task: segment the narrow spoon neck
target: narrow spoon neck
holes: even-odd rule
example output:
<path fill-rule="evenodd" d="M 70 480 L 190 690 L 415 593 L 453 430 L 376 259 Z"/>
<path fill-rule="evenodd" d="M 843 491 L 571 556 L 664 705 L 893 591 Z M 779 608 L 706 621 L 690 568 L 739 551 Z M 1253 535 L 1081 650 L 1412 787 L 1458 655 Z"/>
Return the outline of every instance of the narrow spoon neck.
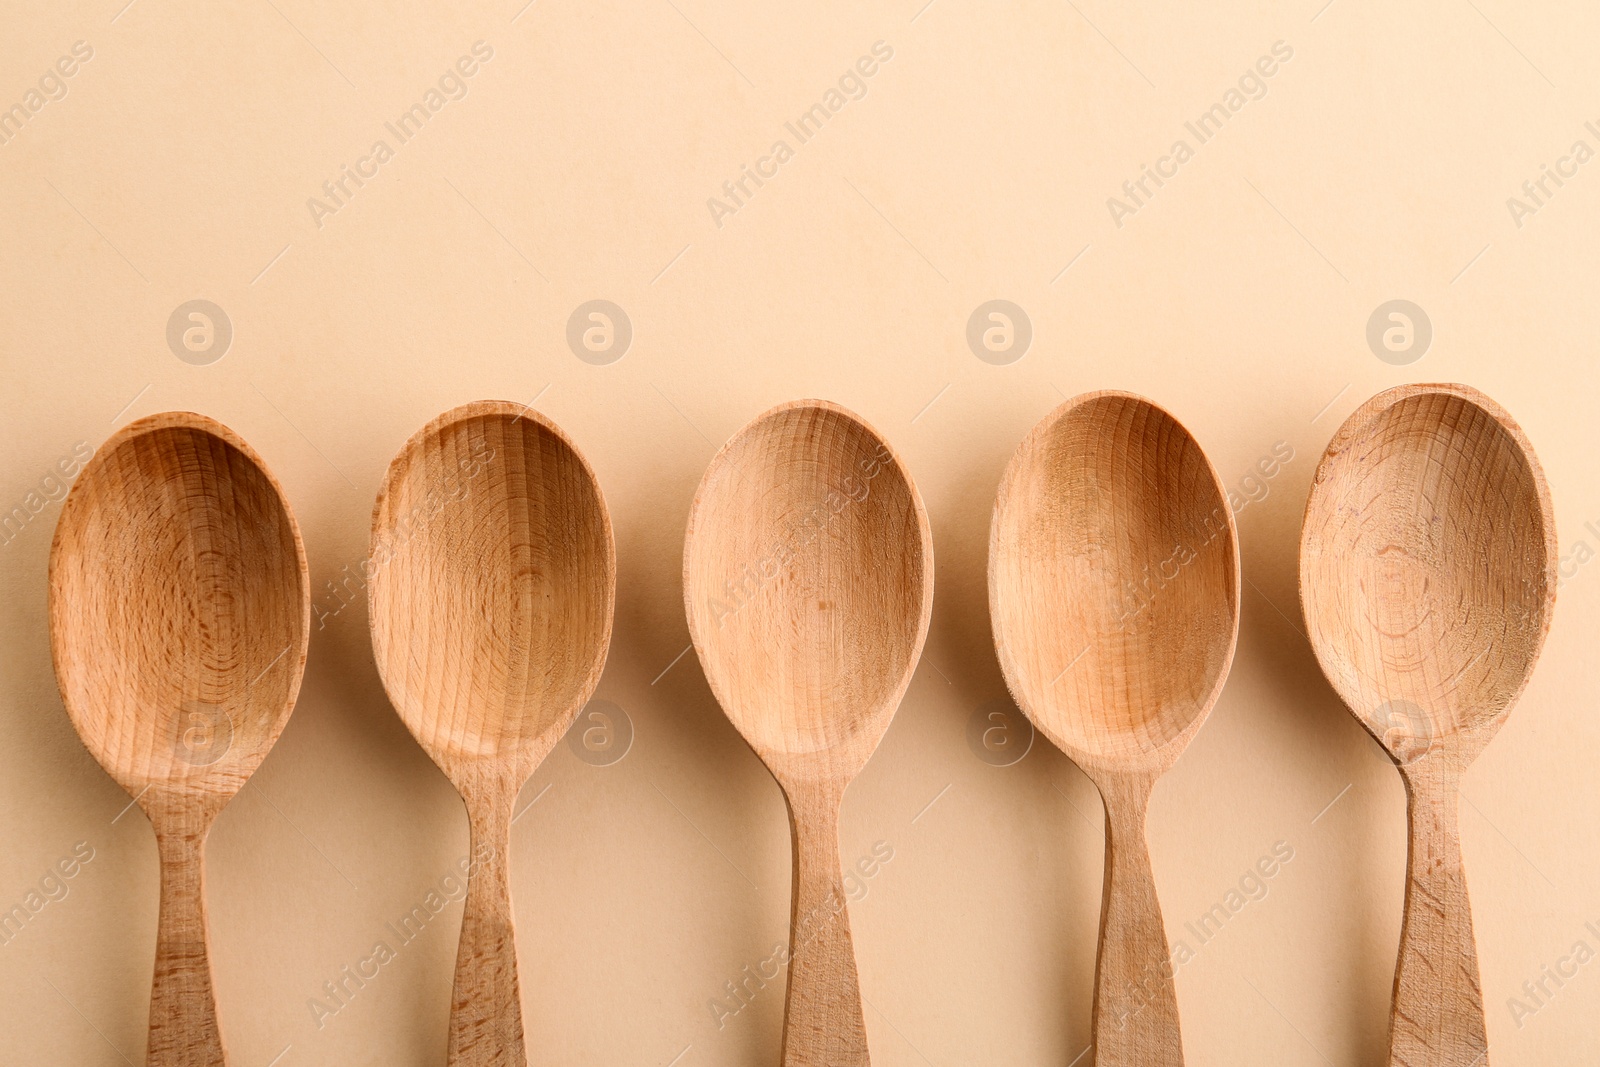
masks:
<path fill-rule="evenodd" d="M 1465 770 L 1465 762 L 1459 755 L 1447 752 L 1433 751 L 1414 761 L 1400 764 L 1401 774 L 1407 790 L 1408 800 L 1412 806 L 1454 803 L 1459 796 L 1461 783 Z"/>
<path fill-rule="evenodd" d="M 200 871 L 205 841 L 209 833 L 209 825 L 196 828 L 180 827 L 164 827 L 156 830 L 158 853 L 163 871 L 176 871 L 192 867 L 196 872 Z"/>
<path fill-rule="evenodd" d="M 523 783 L 512 776 L 499 774 L 484 774 L 457 784 L 465 805 L 474 841 L 483 841 L 500 850 L 508 839 L 517 799 Z"/>
<path fill-rule="evenodd" d="M 800 776 L 785 774 L 776 776 L 791 812 L 801 807 L 809 814 L 837 822 L 844 793 L 848 783 L 832 777 Z"/>
<path fill-rule="evenodd" d="M 1129 827 L 1142 831 L 1146 821 L 1150 800 L 1158 774 L 1144 771 L 1116 772 L 1100 770 L 1089 773 L 1101 795 L 1108 821 L 1117 829 Z"/>
<path fill-rule="evenodd" d="M 181 840 L 204 841 L 227 799 L 204 792 L 186 792 L 180 785 L 152 784 L 135 796 L 135 800 L 149 818 L 161 848 L 176 848 Z"/>

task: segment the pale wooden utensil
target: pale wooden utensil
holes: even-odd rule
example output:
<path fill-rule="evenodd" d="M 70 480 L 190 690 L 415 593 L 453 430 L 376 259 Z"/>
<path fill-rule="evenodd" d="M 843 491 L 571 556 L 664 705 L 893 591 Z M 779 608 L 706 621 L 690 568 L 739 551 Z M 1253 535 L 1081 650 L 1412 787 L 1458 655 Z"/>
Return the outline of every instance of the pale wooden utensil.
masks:
<path fill-rule="evenodd" d="M 1171 961 L 1146 843 L 1146 812 L 1152 788 L 1197 732 L 1221 691 L 1234 653 L 1239 621 L 1239 566 L 1234 516 L 1214 470 L 1197 443 L 1172 416 L 1143 397 L 1101 391 L 1070 399 L 1039 423 L 1017 449 L 1002 478 L 992 521 L 989 556 L 990 611 L 999 661 L 1012 694 L 1035 726 L 1091 777 L 1105 802 L 1107 851 L 1093 1022 L 1097 1067 L 1181 1067 L 1183 1054 Z"/>
<path fill-rule="evenodd" d="M 1405 385 L 1378 394 L 1357 409 L 1336 433 L 1318 467 L 1305 514 L 1300 557 L 1300 594 L 1311 643 L 1323 671 L 1359 722 L 1377 739 L 1402 772 L 1408 798 L 1410 840 L 1404 914 L 1391 1017 L 1390 1062 L 1395 1067 L 1487 1067 L 1488 1051 L 1471 914 L 1458 832 L 1459 784 L 1464 771 L 1501 726 L 1532 672 L 1550 623 L 1557 581 L 1558 546 L 1549 492 L 1538 461 L 1521 429 L 1495 401 L 1464 385 Z"/>
<path fill-rule="evenodd" d="M 710 462 L 691 508 L 684 553 L 684 595 L 691 636 L 709 683 L 725 713 L 777 779 L 789 807 L 794 849 L 791 940 L 782 1061 L 785 1067 L 864 1067 L 870 1062 L 839 853 L 839 814 L 843 793 L 878 745 L 912 676 L 926 635 L 932 602 L 933 562 L 930 529 L 919 494 L 899 459 L 873 429 L 843 407 L 821 401 L 800 401 L 773 408 L 737 432 Z"/>
<path fill-rule="evenodd" d="M 375 656 L 388 696 L 414 737 L 461 793 L 470 822 L 471 856 L 449 1024 L 448 1063 L 453 1067 L 523 1067 L 526 1063 L 507 854 L 514 805 L 521 788 L 573 721 L 598 684 L 612 633 L 616 561 L 611 524 L 597 480 L 586 461 L 559 427 L 522 405 L 485 400 L 445 412 L 412 437 L 392 461 L 374 509 L 369 590 L 370 627 Z"/>
<path fill-rule="evenodd" d="M 62 507 L 49 559 L 49 625 L 55 671 L 65 707 L 88 750 L 147 813 L 155 830 L 161 865 L 160 905 L 147 1060 L 150 1067 L 222 1067 L 226 1057 L 217 1019 L 204 906 L 203 843 L 217 815 L 264 759 L 287 723 L 303 676 L 310 619 L 309 578 L 300 533 L 276 480 L 242 438 L 214 420 L 184 411 L 139 419 L 115 433 L 88 462 Z"/>

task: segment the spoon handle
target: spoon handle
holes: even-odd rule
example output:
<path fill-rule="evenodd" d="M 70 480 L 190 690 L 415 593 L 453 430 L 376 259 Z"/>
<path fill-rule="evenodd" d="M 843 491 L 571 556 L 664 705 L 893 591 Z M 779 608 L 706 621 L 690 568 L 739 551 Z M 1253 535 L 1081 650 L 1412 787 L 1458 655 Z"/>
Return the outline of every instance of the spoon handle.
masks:
<path fill-rule="evenodd" d="M 1407 787 L 1410 834 L 1404 913 L 1391 1016 L 1390 1064 L 1399 1067 L 1488 1067 L 1488 1049 L 1470 903 L 1461 854 L 1458 825 L 1460 765 L 1446 753 L 1432 753 L 1401 769 Z"/>
<path fill-rule="evenodd" d="M 151 1000 L 147 1061 L 150 1067 L 225 1067 L 226 1060 L 218 1023 L 207 942 L 208 938 L 204 904 L 203 847 L 207 827 L 156 829 L 160 864 L 160 895 L 157 944 Z"/>
<path fill-rule="evenodd" d="M 491 787 L 467 799 L 471 842 L 466 893 L 453 989 L 447 1064 L 451 1067 L 527 1067 L 509 881 L 508 846 L 516 789 Z"/>
<path fill-rule="evenodd" d="M 1096 1067 L 1182 1067 L 1184 1060 L 1172 965 L 1146 841 L 1146 812 L 1154 778 L 1136 775 L 1103 775 L 1097 780 L 1106 810 L 1106 862 L 1093 1020 Z"/>
<path fill-rule="evenodd" d="M 839 813 L 843 790 L 830 783 L 798 782 L 784 789 L 789 802 L 794 848 L 793 892 L 788 982 L 783 1037 L 782 1067 L 869 1067 L 869 1059 L 864 1018 L 839 852 Z"/>

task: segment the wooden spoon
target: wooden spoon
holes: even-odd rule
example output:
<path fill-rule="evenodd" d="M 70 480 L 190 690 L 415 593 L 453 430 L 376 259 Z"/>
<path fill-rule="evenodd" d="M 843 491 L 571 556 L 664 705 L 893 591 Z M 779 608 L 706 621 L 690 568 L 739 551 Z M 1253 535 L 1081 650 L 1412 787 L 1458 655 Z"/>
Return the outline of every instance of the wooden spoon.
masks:
<path fill-rule="evenodd" d="M 684 593 L 690 633 L 710 686 L 729 718 L 777 779 L 788 802 L 794 846 L 792 926 L 782 1063 L 787 1067 L 863 1067 L 870 1062 L 839 854 L 838 822 L 842 795 L 879 743 L 911 678 L 926 635 L 932 602 L 933 564 L 930 529 L 919 494 L 896 454 L 870 426 L 842 407 L 822 401 L 800 401 L 773 408 L 736 433 L 711 461 L 692 505 L 685 544 Z"/>
<path fill-rule="evenodd" d="M 1146 844 L 1146 814 L 1151 789 L 1195 735 L 1220 693 L 1234 653 L 1239 621 L 1239 563 L 1233 515 L 1214 470 L 1195 440 L 1169 413 L 1142 397 L 1101 391 L 1070 399 L 1039 423 L 1017 449 L 1001 480 L 991 530 L 989 566 L 990 610 L 999 660 L 1011 693 L 1038 729 L 1079 765 L 1098 787 L 1106 809 L 1107 854 L 1093 1022 L 1096 1067 L 1180 1067 L 1183 1053 L 1169 951 Z"/>
<path fill-rule="evenodd" d="M 1312 645 L 1324 673 L 1360 723 L 1377 739 L 1402 772 L 1408 798 L 1410 841 L 1403 923 L 1391 1017 L 1390 1063 L 1396 1067 L 1488 1067 L 1487 1044 L 1473 929 L 1458 832 L 1459 784 L 1464 771 L 1498 730 L 1531 674 L 1550 624 L 1557 582 L 1558 539 L 1546 480 L 1524 433 L 1497 403 L 1467 386 L 1405 385 L 1380 393 L 1358 408 L 1335 434 L 1317 470 L 1305 515 L 1300 556 L 1300 595 Z"/>
<path fill-rule="evenodd" d="M 388 695 L 410 732 L 461 793 L 470 821 L 471 855 L 449 1026 L 448 1063 L 454 1067 L 523 1067 L 526 1062 L 507 857 L 514 804 L 521 788 L 574 720 L 599 680 L 611 638 L 615 585 L 614 543 L 606 506 L 592 469 L 563 432 L 539 413 L 509 402 L 475 402 L 442 414 L 411 438 L 392 461 L 374 509 L 369 589 L 370 627 L 375 656 Z"/>
<path fill-rule="evenodd" d="M 49 559 L 49 621 L 55 672 L 66 709 L 88 750 L 145 811 L 154 825 L 161 865 L 160 905 L 147 1060 L 151 1067 L 222 1067 L 226 1060 L 215 1005 L 203 892 L 203 843 L 214 819 L 267 755 L 287 723 L 303 676 L 310 620 L 309 580 L 299 529 L 278 484 L 253 450 L 227 427 L 198 414 L 171 411 L 137 420 L 114 434 L 88 462 L 62 507 Z"/>

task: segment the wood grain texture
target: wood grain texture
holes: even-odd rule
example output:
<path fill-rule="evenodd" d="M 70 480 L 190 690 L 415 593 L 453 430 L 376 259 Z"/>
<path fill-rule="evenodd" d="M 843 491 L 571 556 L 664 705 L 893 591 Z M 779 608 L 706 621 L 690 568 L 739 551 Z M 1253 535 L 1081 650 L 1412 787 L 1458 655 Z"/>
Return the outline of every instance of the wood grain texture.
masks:
<path fill-rule="evenodd" d="M 1239 622 L 1239 563 L 1234 518 L 1214 469 L 1190 434 L 1172 416 L 1148 400 L 1123 392 L 1099 392 L 1071 399 L 1042 420 L 1022 442 L 1002 477 L 991 527 L 989 558 L 990 611 L 997 652 L 1010 692 L 1037 728 L 1085 771 L 1101 792 L 1107 818 L 1105 883 L 1093 1022 L 1095 1061 L 1101 1067 L 1178 1067 L 1184 1062 L 1171 960 L 1146 844 L 1145 823 L 1150 790 L 1197 732 L 1221 691 L 1233 657 Z"/>
<path fill-rule="evenodd" d="M 386 691 L 408 729 L 460 792 L 467 809 L 473 848 L 455 976 L 447 1056 L 452 1067 L 523 1067 L 526 1061 L 507 859 L 512 812 L 519 790 L 576 718 L 598 682 L 610 644 L 615 592 L 615 554 L 611 524 L 597 480 L 588 464 L 559 427 L 521 404 L 484 401 L 445 412 L 412 437 L 392 461 L 374 509 L 368 594 L 373 649 Z"/>
<path fill-rule="evenodd" d="M 783 1040 L 784 1067 L 864 1067 L 870 1060 L 839 854 L 838 819 L 843 793 L 880 742 L 912 676 L 926 636 L 932 603 L 933 565 L 931 532 L 919 494 L 898 456 L 870 426 L 841 406 L 821 401 L 798 401 L 771 409 L 736 433 L 710 462 L 691 508 L 684 553 L 684 596 L 691 637 L 709 683 L 725 713 L 777 779 L 787 799 L 794 845 L 790 962 Z"/>
<path fill-rule="evenodd" d="M 1463 763 L 1436 753 L 1401 766 L 1408 799 L 1409 841 L 1404 910 L 1392 1008 L 1390 1063 L 1395 1067 L 1469 1067 L 1488 1064 L 1488 1046 L 1473 924 L 1458 831 L 1459 784 Z"/>
<path fill-rule="evenodd" d="M 1391 1017 L 1390 1063 L 1396 1067 L 1487 1067 L 1488 1055 L 1475 943 L 1457 825 L 1460 777 L 1501 726 L 1531 674 L 1548 631 L 1554 603 L 1558 549 L 1548 486 L 1525 434 L 1496 402 L 1465 385 L 1399 386 L 1369 399 L 1338 429 L 1319 464 L 1306 510 L 1300 553 L 1300 592 L 1308 632 L 1318 661 L 1336 692 L 1402 771 L 1408 795 L 1410 842 L 1404 916 Z"/>
<path fill-rule="evenodd" d="M 866 1065 L 870 1062 L 855 955 L 839 853 L 839 814 L 843 792 L 830 781 L 800 781 L 786 794 L 792 822 L 793 859 L 790 957 L 782 1045 L 784 1067 L 809 1067 L 816 1064 Z"/>
<path fill-rule="evenodd" d="M 149 1021 L 147 1064 L 151 1066 L 218 1067 L 226 1062 L 215 1003 L 204 902 L 203 844 L 207 827 L 184 827 L 180 814 L 156 832 L 161 873 L 158 936 Z"/>
<path fill-rule="evenodd" d="M 1092 1026 L 1095 1048 L 1094 1064 L 1138 1065 L 1142 1067 L 1181 1067 L 1184 1061 L 1172 963 L 1146 842 L 1146 814 L 1155 776 L 1147 774 L 1114 775 L 1102 771 L 1096 780 L 1105 803 L 1107 844 Z"/>
<path fill-rule="evenodd" d="M 526 1061 L 508 862 L 509 834 L 520 781 L 491 779 L 463 790 L 474 798 L 468 802 L 471 858 L 453 985 L 446 1063 L 465 1065 L 491 1064 L 519 1067 Z"/>
<path fill-rule="evenodd" d="M 87 748 L 149 815 L 155 831 L 161 863 L 160 907 L 147 1062 L 153 1067 L 219 1067 L 226 1062 L 214 996 L 204 904 L 203 843 L 214 819 L 266 756 L 287 723 L 303 674 L 309 634 L 309 579 L 299 530 L 277 482 L 245 442 L 218 422 L 193 413 L 171 412 L 135 421 L 114 434 L 88 463 L 63 506 L 51 550 L 49 583 L 51 650 L 64 705 Z"/>

